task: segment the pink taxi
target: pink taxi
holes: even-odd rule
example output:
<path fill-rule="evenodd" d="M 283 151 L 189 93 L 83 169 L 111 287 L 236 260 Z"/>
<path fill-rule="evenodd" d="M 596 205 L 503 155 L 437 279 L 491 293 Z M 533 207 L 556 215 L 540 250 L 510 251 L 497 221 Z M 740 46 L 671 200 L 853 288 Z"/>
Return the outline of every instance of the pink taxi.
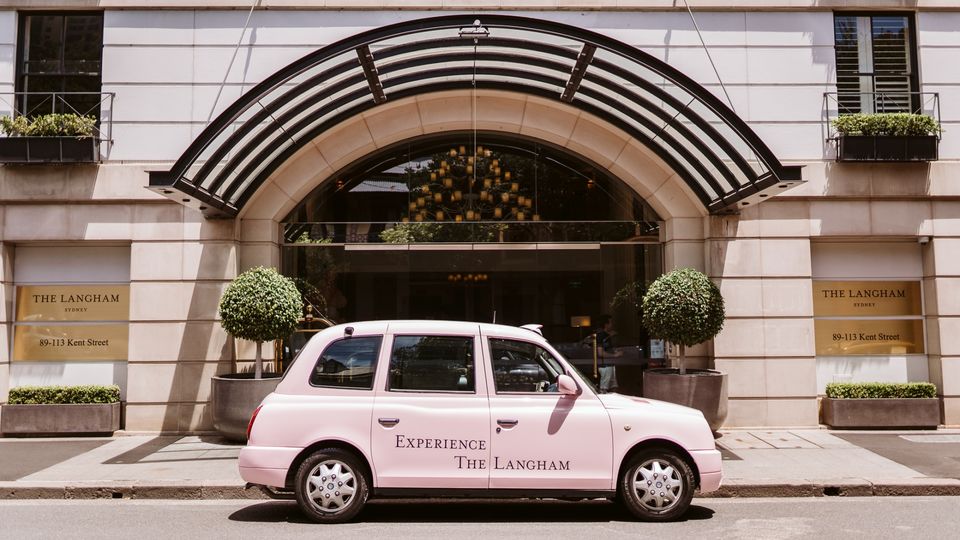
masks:
<path fill-rule="evenodd" d="M 695 489 L 706 492 L 718 489 L 721 482 L 721 458 L 708 425 L 699 411 L 672 404 L 614 394 L 601 394 L 541 336 L 536 327 L 523 328 L 477 323 L 429 321 L 375 321 L 336 326 L 318 333 L 305 346 L 276 389 L 252 415 L 247 443 L 238 460 L 243 480 L 279 493 L 292 491 L 303 512 L 314 521 L 332 523 L 353 519 L 371 497 L 426 496 L 556 498 L 617 498 L 639 519 L 666 522 L 686 512 Z"/>

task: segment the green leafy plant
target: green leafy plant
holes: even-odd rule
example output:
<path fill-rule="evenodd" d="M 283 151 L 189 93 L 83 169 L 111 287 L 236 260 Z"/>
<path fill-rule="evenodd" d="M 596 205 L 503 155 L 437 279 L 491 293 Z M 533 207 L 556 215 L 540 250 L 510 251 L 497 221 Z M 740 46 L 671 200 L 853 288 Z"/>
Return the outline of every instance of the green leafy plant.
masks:
<path fill-rule="evenodd" d="M 721 331 L 725 317 L 723 297 L 715 284 L 704 274 L 694 269 L 684 268 L 674 270 L 657 278 L 650 286 L 642 300 L 643 323 L 652 337 L 666 340 L 679 346 L 680 357 L 678 366 L 680 374 L 685 374 L 685 347 L 695 345 L 713 338 Z"/>
<path fill-rule="evenodd" d="M 8 401 L 9 404 L 107 404 L 120 402 L 120 388 L 115 385 L 106 386 L 98 385 L 81 385 L 79 386 L 23 386 L 10 389 Z"/>
<path fill-rule="evenodd" d="M 639 314 L 642 313 L 643 297 L 647 289 L 647 285 L 642 281 L 634 281 L 626 284 L 615 293 L 610 303 L 610 308 L 615 308 L 623 306 L 629 307 Z"/>
<path fill-rule="evenodd" d="M 81 138 L 93 136 L 97 121 L 96 117 L 89 115 L 79 115 L 71 113 L 60 114 L 54 113 L 32 117 L 18 116 L 14 118 L 8 116 L 0 117 L 0 129 L 8 136 L 30 136 L 39 137 L 70 136 Z"/>
<path fill-rule="evenodd" d="M 292 280 L 281 275 L 274 268 L 256 267 L 237 276 L 226 289 L 220 301 L 219 310 L 222 325 L 229 334 L 237 338 L 256 342 L 255 378 L 262 378 L 262 357 L 261 350 L 263 342 L 283 338 L 293 333 L 297 326 L 302 310 L 301 294 Z"/>
<path fill-rule="evenodd" d="M 934 135 L 940 133 L 941 127 L 935 119 L 928 115 L 905 113 L 859 113 L 855 114 L 842 115 L 832 121 L 833 125 L 842 135 L 885 136 L 917 136 Z"/>
<path fill-rule="evenodd" d="M 872 399 L 891 398 L 895 399 L 914 398 L 935 398 L 937 394 L 936 386 L 930 383 L 921 382 L 907 383 L 883 383 L 870 382 L 866 383 L 828 383 L 826 387 L 826 397 L 836 399 Z"/>

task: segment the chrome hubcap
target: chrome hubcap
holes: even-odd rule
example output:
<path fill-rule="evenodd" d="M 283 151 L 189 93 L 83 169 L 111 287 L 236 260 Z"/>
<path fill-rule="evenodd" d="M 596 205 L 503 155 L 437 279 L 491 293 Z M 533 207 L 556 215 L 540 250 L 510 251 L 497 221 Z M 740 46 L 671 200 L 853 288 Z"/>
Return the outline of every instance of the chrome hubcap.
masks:
<path fill-rule="evenodd" d="M 315 509 L 327 513 L 336 513 L 341 511 L 352 503 L 356 489 L 356 479 L 353 471 L 343 462 L 336 460 L 328 460 L 320 463 L 311 470 L 307 481 L 308 499 Z"/>
<path fill-rule="evenodd" d="M 678 471 L 666 461 L 655 459 L 646 461 L 637 469 L 633 480 L 635 492 L 643 505 L 656 513 L 662 513 L 675 506 L 683 493 L 683 483 Z"/>

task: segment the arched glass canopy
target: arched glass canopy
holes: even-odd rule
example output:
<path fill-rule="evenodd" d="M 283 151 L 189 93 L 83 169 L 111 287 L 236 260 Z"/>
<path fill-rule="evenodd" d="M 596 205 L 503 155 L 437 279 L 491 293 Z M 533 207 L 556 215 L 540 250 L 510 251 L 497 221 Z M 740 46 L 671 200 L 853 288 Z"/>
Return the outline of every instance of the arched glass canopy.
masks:
<path fill-rule="evenodd" d="M 800 180 L 800 167 L 783 166 L 764 143 L 722 100 L 674 68 L 644 52 L 601 34 L 554 22 L 515 16 L 485 14 L 446 16 L 410 21 L 371 30 L 332 44 L 291 63 L 250 90 L 215 119 L 187 149 L 169 171 L 150 172 L 150 188 L 213 217 L 235 217 L 266 179 L 299 149 L 335 125 L 390 100 L 448 90 L 479 88 L 512 91 L 563 102 L 611 123 L 651 149 L 678 174 L 711 214 L 729 211 L 766 194 L 761 192 Z"/>

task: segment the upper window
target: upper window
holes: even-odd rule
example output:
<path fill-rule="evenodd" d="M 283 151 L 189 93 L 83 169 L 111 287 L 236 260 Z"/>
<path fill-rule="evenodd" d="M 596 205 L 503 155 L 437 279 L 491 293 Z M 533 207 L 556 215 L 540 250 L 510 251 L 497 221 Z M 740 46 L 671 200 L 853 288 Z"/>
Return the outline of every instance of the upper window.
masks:
<path fill-rule="evenodd" d="M 310 377 L 310 384 L 315 386 L 353 388 L 370 390 L 373 386 L 373 380 L 382 339 L 381 335 L 369 337 L 356 337 L 343 339 L 330 344 L 320 356 Z"/>
<path fill-rule="evenodd" d="M 17 75 L 17 91 L 31 94 L 19 96 L 18 107 L 21 115 L 34 116 L 53 112 L 70 113 L 99 116 L 103 38 L 103 12 L 54 13 L 29 13 L 21 15 Z M 71 94 L 79 92 L 90 93 L 85 95 Z"/>
<path fill-rule="evenodd" d="M 915 67 L 911 17 L 898 15 L 848 15 L 836 14 L 835 19 L 835 40 L 838 100 L 841 114 L 861 113 L 912 112 L 918 102 L 918 85 Z"/>
<path fill-rule="evenodd" d="M 434 336 L 396 336 L 394 340 L 389 373 L 388 390 L 466 392 L 475 392 L 474 342 L 472 337 Z"/>
<path fill-rule="evenodd" d="M 562 365 L 545 349 L 532 343 L 514 340 L 491 338 L 489 343 L 494 375 L 495 389 L 497 393 L 512 392 L 558 392 L 556 381 L 558 376 L 564 373 Z"/>

